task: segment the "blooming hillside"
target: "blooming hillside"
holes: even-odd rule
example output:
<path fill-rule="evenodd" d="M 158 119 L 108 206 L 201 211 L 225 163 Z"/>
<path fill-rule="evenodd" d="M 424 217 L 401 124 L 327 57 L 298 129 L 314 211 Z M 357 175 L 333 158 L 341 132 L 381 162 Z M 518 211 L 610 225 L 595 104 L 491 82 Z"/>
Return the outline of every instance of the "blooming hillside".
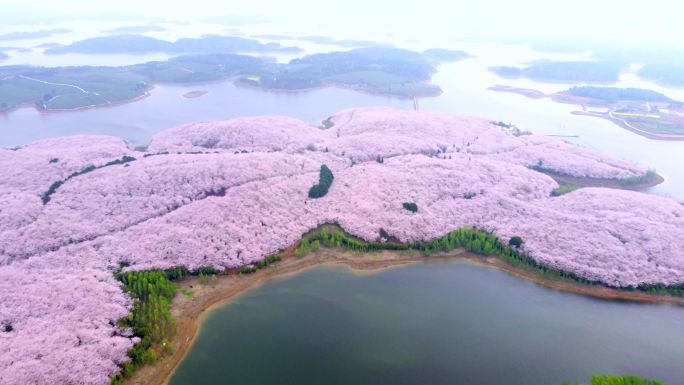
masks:
<path fill-rule="evenodd" d="M 369 240 L 381 240 L 380 230 L 403 241 L 428 240 L 464 226 L 475 226 L 494 233 L 504 240 L 517 235 L 524 239 L 523 249 L 536 261 L 614 286 L 684 283 L 684 207 L 672 200 L 646 194 L 600 188 L 586 188 L 553 198 L 551 193 L 559 185 L 548 176 L 529 168 L 536 165 L 566 175 L 617 179 L 642 175 L 647 168 L 545 137 L 510 135 L 484 119 L 380 108 L 346 110 L 331 117 L 332 127 L 322 130 L 287 117 L 259 117 L 191 124 L 162 132 L 154 138 L 147 152 L 130 151 L 121 140 L 108 137 L 73 137 L 42 141 L 14 151 L 0 151 L 0 261 L 0 384 L 108 383 L 108 378 L 126 358 L 126 352 L 134 342 L 127 331 L 116 328 L 116 321 L 128 313 L 131 303 L 112 274 L 120 266 L 138 270 L 184 265 L 191 269 L 211 265 L 218 269 L 234 268 L 255 262 L 297 241 L 303 233 L 322 223 L 337 222 L 350 233 Z M 318 182 L 322 163 L 331 169 L 335 178 L 326 195 L 315 199 L 308 198 L 309 189 Z M 416 203 L 416 213 L 403 208 L 404 202 Z"/>

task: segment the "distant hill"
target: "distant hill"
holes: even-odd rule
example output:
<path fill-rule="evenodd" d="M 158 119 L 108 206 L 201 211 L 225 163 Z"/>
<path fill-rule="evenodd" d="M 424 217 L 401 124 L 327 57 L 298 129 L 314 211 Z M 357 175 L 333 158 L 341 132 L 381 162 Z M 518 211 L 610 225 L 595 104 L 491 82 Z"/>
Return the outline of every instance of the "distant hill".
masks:
<path fill-rule="evenodd" d="M 5 60 L 9 58 L 10 56 L 7 54 L 3 52 L 0 52 L 0 60 Z"/>
<path fill-rule="evenodd" d="M 539 61 L 531 64 L 524 68 L 505 66 L 490 67 L 489 70 L 499 76 L 513 78 L 527 78 L 542 81 L 585 82 L 614 82 L 618 80 L 620 74 L 628 65 L 622 62 L 600 61 Z"/>
<path fill-rule="evenodd" d="M 133 34 L 151 32 L 159 32 L 166 31 L 166 28 L 156 25 L 133 25 L 131 26 L 124 26 L 104 31 L 102 32 L 113 34 Z"/>
<path fill-rule="evenodd" d="M 674 86 L 684 86 L 684 64 L 676 63 L 663 63 L 659 64 L 647 64 L 639 71 L 638 75 L 646 79 L 659 83 Z"/>
<path fill-rule="evenodd" d="M 197 53 L 228 53 L 251 52 L 300 52 L 298 47 L 284 47 L 277 43 L 264 44 L 256 40 L 230 36 L 209 35 L 201 38 L 184 38 L 173 42 L 135 34 L 121 34 L 87 39 L 75 42 L 69 45 L 50 48 L 45 51 L 46 54 L 84 53 L 89 54 L 136 54 L 158 52 L 174 54 Z"/>
<path fill-rule="evenodd" d="M 259 35 L 255 35 L 252 37 L 273 40 L 300 40 L 322 45 L 333 45 L 351 48 L 357 48 L 379 46 L 389 46 L 389 44 L 366 40 L 344 39 L 336 39 L 326 36 L 292 36 L 277 34 L 263 34 Z"/>
<path fill-rule="evenodd" d="M 369 47 L 381 45 L 385 45 L 384 44 L 372 41 L 366 40 L 345 39 L 339 40 L 330 37 L 324 36 L 302 36 L 297 38 L 298 40 L 307 41 L 317 44 L 326 45 L 335 45 L 343 47 L 347 47 L 351 48 L 356 47 Z"/>
<path fill-rule="evenodd" d="M 68 33 L 72 31 L 64 28 L 54 28 L 56 29 L 43 30 L 20 32 L 14 32 L 0 35 L 0 41 L 22 40 L 29 39 L 42 38 L 49 37 L 54 35 Z"/>
<path fill-rule="evenodd" d="M 436 61 L 443 62 L 451 62 L 458 61 L 472 57 L 472 56 L 463 51 L 446 49 L 434 48 L 423 51 L 423 55 L 429 59 Z"/>

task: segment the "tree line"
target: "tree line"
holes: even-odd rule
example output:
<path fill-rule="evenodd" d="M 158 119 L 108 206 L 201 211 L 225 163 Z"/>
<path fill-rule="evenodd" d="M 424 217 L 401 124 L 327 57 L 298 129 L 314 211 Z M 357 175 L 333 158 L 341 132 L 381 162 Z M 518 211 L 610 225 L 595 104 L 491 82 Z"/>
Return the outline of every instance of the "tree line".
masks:
<path fill-rule="evenodd" d="M 41 196 L 42 201 L 45 206 L 50 200 L 52 195 L 67 181 L 73 178 L 96 170 L 102 168 L 114 165 L 123 164 L 131 162 L 137 159 L 131 156 L 125 155 L 121 158 L 110 161 L 103 165 L 99 166 L 90 165 L 82 169 L 71 174 L 66 178 L 62 180 L 57 181 L 51 184 L 47 191 Z M 50 160 L 50 163 L 55 163 L 58 161 L 57 157 Z M 57 161 L 53 162 L 53 159 L 57 159 Z"/>

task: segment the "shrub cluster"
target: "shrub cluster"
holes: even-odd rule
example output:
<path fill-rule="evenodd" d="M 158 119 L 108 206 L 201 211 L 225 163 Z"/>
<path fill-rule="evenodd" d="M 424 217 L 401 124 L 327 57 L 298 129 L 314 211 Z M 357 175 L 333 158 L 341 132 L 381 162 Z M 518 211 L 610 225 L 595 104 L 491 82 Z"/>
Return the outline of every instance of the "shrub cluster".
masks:
<path fill-rule="evenodd" d="M 326 195 L 333 181 L 334 177 L 332 172 L 326 165 L 322 165 L 320 169 L 319 183 L 316 184 L 310 188 L 308 195 L 311 198 L 320 198 Z"/>
<path fill-rule="evenodd" d="M 644 378 L 638 376 L 632 375 L 623 376 L 615 375 L 592 375 L 591 385 L 664 385 L 663 383 L 657 380 L 648 380 Z M 568 383 L 564 383 L 564 385 L 569 385 Z"/>
<path fill-rule="evenodd" d="M 551 195 L 555 197 L 563 195 L 576 190 L 580 189 L 581 187 L 580 185 L 574 184 L 570 183 L 572 184 L 564 184 L 556 188 L 552 191 Z"/>
<path fill-rule="evenodd" d="M 239 274 L 250 274 L 255 272 L 260 269 L 262 269 L 276 262 L 281 260 L 281 256 L 278 254 L 270 255 L 259 261 L 256 264 L 247 266 L 239 270 Z"/>
<path fill-rule="evenodd" d="M 659 175 L 653 170 L 648 170 L 645 174 L 633 177 L 623 178 L 619 181 L 622 186 L 632 186 L 650 183 L 654 181 Z"/>
<path fill-rule="evenodd" d="M 410 202 L 404 202 L 403 204 L 403 208 L 414 213 L 418 211 L 418 207 L 416 203 Z"/>

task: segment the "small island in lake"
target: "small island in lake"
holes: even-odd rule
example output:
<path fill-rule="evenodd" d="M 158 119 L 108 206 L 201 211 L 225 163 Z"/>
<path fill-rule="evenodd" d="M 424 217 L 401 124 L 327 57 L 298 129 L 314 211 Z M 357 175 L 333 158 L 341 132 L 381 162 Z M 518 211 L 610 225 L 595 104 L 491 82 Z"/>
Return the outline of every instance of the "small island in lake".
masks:
<path fill-rule="evenodd" d="M 573 111 L 573 114 L 592 116 L 609 120 L 623 128 L 650 139 L 663 140 L 684 140 L 684 103 L 672 99 L 663 94 L 646 89 L 587 86 L 574 86 L 567 90 L 550 94 L 546 94 L 537 90 L 498 85 L 488 88 L 494 91 L 516 93 L 533 99 L 550 98 L 556 102 L 582 106 L 582 111 Z"/>

